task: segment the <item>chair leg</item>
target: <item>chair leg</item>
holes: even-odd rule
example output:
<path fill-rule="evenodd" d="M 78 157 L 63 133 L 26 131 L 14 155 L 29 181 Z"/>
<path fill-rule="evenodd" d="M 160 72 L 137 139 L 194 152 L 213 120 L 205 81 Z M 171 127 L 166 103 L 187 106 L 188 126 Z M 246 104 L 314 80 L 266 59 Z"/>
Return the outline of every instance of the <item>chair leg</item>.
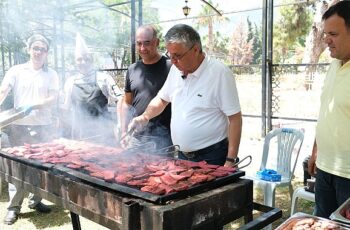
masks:
<path fill-rule="evenodd" d="M 275 207 L 275 192 L 276 186 L 274 184 L 266 183 L 264 187 L 264 204 L 271 207 Z"/>
<path fill-rule="evenodd" d="M 290 213 L 291 217 L 295 212 L 296 210 L 296 206 L 298 201 L 298 197 L 297 195 L 293 195 L 293 197 L 291 203 L 291 209 Z"/>
<path fill-rule="evenodd" d="M 275 207 L 275 191 L 276 187 L 275 184 L 267 183 L 264 187 L 264 205 L 272 207 Z M 263 228 L 266 230 L 272 230 L 272 226 L 271 224 Z"/>
<path fill-rule="evenodd" d="M 293 191 L 293 187 L 291 183 L 289 184 L 289 188 L 290 200 L 292 200 L 294 189 Z"/>

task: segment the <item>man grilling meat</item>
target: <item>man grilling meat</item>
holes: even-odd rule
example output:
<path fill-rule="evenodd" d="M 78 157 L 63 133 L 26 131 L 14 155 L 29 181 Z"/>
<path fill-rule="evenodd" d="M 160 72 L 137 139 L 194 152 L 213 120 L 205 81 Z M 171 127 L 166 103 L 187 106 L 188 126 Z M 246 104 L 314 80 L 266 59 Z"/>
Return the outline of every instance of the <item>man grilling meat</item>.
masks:
<path fill-rule="evenodd" d="M 89 141 L 108 144 L 107 142 L 114 142 L 115 140 L 113 133 L 117 127 L 113 127 L 111 115 L 108 110 L 108 105 L 111 104 L 116 103 L 121 95 L 121 91 L 112 77 L 101 72 L 95 71 L 93 63 L 93 57 L 82 36 L 78 33 L 76 37 L 75 57 L 76 67 L 78 73 L 68 78 L 65 84 L 64 89 L 65 98 L 63 108 L 71 111 L 72 119 L 70 129 L 70 137 L 73 139 L 89 139 Z M 110 129 L 106 129 L 106 127 L 111 127 Z"/>
<path fill-rule="evenodd" d="M 139 129 L 148 123 L 149 120 L 160 114 L 170 102 L 172 106 L 171 127 L 171 135 L 173 144 L 180 146 L 179 158 L 194 161 L 200 161 L 204 160 L 211 164 L 231 166 L 238 161 L 237 157 L 241 134 L 242 121 L 239 101 L 234 78 L 232 72 L 226 66 L 214 59 L 206 55 L 203 51 L 200 36 L 192 27 L 184 24 L 179 24 L 172 27 L 165 35 L 165 40 L 167 51 L 167 55 L 171 60 L 173 64 L 168 75 L 166 82 L 157 95 L 150 103 L 143 114 L 133 119 L 129 126 L 130 130 L 135 128 Z"/>
<path fill-rule="evenodd" d="M 138 53 L 142 59 L 131 65 L 128 69 L 125 81 L 125 93 L 124 102 L 122 108 L 122 131 L 124 132 L 122 136 L 124 136 L 127 129 L 127 126 L 130 120 L 127 114 L 131 114 L 131 117 L 135 117 L 142 114 L 145 110 L 150 101 L 154 98 L 164 83 L 170 70 L 171 62 L 165 57 L 158 52 L 159 40 L 157 31 L 153 26 L 145 25 L 138 28 L 136 32 L 136 48 Z M 131 147 L 131 145 L 140 145 L 149 140 L 155 143 L 158 150 L 172 145 L 170 134 L 170 120 L 171 114 L 170 103 L 161 115 L 151 120 L 143 130 L 133 135 L 134 136 L 133 141 L 129 141 L 125 147 Z"/>
<path fill-rule="evenodd" d="M 43 35 L 35 34 L 28 39 L 27 46 L 28 52 L 30 56 L 30 60 L 26 63 L 14 66 L 8 70 L 1 85 L 0 92 L 0 103 L 1 105 L 12 89 L 14 100 L 14 108 L 18 107 L 26 110 L 28 116 L 14 122 L 10 126 L 8 135 L 11 146 L 19 146 L 25 143 L 36 143 L 50 141 L 50 133 L 53 129 L 53 122 L 51 110 L 56 106 L 59 87 L 59 80 L 56 72 L 46 65 L 49 46 L 48 40 Z M 25 194 L 24 187 L 20 184 L 9 184 L 9 194 L 10 200 L 7 213 L 4 219 L 4 223 L 10 225 L 17 220 Z M 29 194 L 29 207 L 42 213 L 46 213 L 50 212 L 50 208 L 41 203 L 41 198 L 33 194 Z"/>

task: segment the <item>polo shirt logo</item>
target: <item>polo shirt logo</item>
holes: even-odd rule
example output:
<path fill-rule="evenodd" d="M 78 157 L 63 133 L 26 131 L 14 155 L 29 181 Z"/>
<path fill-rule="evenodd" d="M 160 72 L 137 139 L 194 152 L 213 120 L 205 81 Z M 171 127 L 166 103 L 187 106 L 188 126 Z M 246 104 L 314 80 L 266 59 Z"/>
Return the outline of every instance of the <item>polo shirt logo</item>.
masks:
<path fill-rule="evenodd" d="M 201 94 L 197 94 L 198 97 L 202 97 L 202 95 Z"/>

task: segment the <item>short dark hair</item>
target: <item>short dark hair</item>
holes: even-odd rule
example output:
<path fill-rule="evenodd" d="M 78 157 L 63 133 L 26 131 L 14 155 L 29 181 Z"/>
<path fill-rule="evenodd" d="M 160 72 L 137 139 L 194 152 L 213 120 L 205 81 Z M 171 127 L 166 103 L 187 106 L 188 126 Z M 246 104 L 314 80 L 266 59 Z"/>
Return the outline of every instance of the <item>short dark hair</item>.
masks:
<path fill-rule="evenodd" d="M 34 42 L 39 41 L 40 41 L 46 44 L 47 45 L 47 49 L 49 49 L 49 43 L 48 39 L 43 36 L 44 35 L 38 34 L 33 34 L 32 36 L 28 38 L 27 43 L 27 47 L 30 48 L 31 48 L 31 46 Z"/>
<path fill-rule="evenodd" d="M 195 44 L 199 44 L 200 48 L 200 51 L 202 51 L 202 47 L 200 35 L 199 34 L 195 29 L 188 25 L 184 24 L 178 24 L 169 29 L 165 36 L 165 42 L 166 44 L 171 43 L 180 43 L 184 44 L 187 48 L 189 48 Z"/>
<path fill-rule="evenodd" d="M 336 15 L 335 14 L 344 19 L 346 27 L 350 30 L 350 1 L 344 0 L 345 1 L 340 1 L 337 3 L 329 7 L 329 9 L 323 14 L 322 19 L 325 20 L 334 15 Z"/>

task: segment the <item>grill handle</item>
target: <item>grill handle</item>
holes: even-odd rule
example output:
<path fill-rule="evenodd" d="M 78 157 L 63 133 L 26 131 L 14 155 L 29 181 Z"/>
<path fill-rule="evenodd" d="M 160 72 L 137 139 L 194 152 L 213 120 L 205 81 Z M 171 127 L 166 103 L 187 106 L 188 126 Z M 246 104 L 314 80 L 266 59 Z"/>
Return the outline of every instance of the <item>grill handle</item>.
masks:
<path fill-rule="evenodd" d="M 241 160 L 232 166 L 232 167 L 237 167 L 237 169 L 238 170 L 239 170 L 246 167 L 250 165 L 252 161 L 252 157 L 253 156 L 249 155 L 245 157 Z M 237 166 L 241 164 L 243 162 L 247 160 L 248 159 L 249 159 L 248 163 L 247 163 L 242 166 L 238 167 Z"/>

